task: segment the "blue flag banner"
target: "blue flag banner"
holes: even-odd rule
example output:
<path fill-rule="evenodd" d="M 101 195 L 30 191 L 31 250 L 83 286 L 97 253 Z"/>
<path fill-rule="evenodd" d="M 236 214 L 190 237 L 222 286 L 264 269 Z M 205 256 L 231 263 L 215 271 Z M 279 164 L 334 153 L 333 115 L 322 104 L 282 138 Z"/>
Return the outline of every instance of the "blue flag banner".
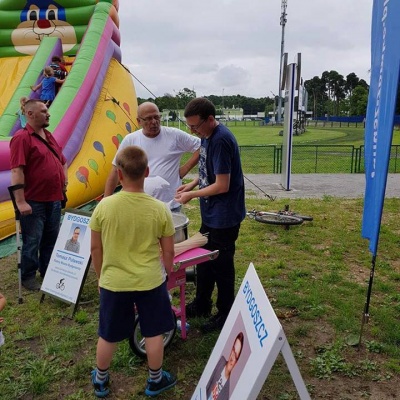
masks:
<path fill-rule="evenodd" d="M 365 162 L 366 184 L 362 228 L 362 237 L 369 239 L 369 248 L 373 255 L 376 256 L 383 207 L 384 203 L 388 169 L 394 122 L 394 115 L 399 79 L 400 57 L 400 0 L 374 0 L 372 14 L 371 53 L 371 77 L 368 101 L 365 132 Z"/>

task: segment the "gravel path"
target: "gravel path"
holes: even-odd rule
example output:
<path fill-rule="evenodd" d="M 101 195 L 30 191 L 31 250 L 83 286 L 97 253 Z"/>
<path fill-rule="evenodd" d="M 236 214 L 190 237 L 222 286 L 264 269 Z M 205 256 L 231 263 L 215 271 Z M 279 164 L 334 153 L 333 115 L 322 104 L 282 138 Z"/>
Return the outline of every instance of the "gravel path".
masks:
<path fill-rule="evenodd" d="M 264 192 L 271 196 L 279 198 L 322 198 L 325 196 L 331 196 L 343 198 L 355 198 L 364 197 L 365 185 L 365 178 L 364 174 L 292 174 L 290 181 L 290 191 L 285 190 L 281 184 L 281 174 L 245 174 L 246 197 L 265 197 Z M 387 182 L 386 193 L 386 198 L 400 197 L 400 174 L 389 174 Z"/>

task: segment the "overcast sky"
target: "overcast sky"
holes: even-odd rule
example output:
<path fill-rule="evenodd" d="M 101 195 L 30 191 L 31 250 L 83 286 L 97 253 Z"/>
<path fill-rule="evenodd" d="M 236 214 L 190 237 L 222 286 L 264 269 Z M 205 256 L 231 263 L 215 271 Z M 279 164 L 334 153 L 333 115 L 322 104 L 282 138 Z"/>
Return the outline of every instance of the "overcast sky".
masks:
<path fill-rule="evenodd" d="M 166 92 L 174 95 L 184 88 L 194 89 L 198 96 L 213 95 L 242 95 L 252 97 L 271 97 L 278 92 L 282 29 L 280 25 L 281 0 L 120 0 L 119 12 L 122 47 L 122 61 L 139 80 L 156 96 L 163 96 Z M 369 83 L 371 18 L 372 12 L 372 0 L 287 0 L 287 20 L 285 31 L 284 49 L 288 54 L 289 62 L 296 62 L 297 52 L 302 54 L 302 79 L 307 80 L 320 75 L 327 70 L 335 70 L 345 77 L 352 72 Z M 134 80 L 138 97 L 146 98 L 153 97 L 138 81 Z"/>

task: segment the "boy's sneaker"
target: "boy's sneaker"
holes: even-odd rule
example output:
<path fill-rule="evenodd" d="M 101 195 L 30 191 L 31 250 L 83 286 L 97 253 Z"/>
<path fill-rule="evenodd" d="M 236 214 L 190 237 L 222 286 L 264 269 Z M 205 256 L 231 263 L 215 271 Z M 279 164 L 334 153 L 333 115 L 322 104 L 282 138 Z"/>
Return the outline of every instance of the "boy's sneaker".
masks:
<path fill-rule="evenodd" d="M 147 385 L 145 391 L 146 396 L 154 397 L 158 395 L 164 391 L 169 389 L 176 385 L 177 381 L 177 378 L 173 375 L 165 371 L 162 372 L 162 377 L 161 381 L 157 382 L 154 381 L 150 379 L 147 380 Z"/>
<path fill-rule="evenodd" d="M 97 397 L 101 398 L 106 397 L 109 393 L 110 392 L 109 385 L 109 375 L 107 375 L 106 381 L 102 382 L 97 382 L 96 379 L 96 369 L 94 369 L 91 373 L 91 380 L 94 388 L 94 392 Z"/>

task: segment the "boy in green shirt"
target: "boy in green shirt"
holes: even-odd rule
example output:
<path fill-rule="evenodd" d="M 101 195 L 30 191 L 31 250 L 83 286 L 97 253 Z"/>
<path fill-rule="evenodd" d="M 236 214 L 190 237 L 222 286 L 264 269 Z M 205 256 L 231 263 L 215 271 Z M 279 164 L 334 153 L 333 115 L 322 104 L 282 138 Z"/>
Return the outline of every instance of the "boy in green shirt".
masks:
<path fill-rule="evenodd" d="M 100 303 L 99 334 L 96 357 L 97 367 L 91 375 L 96 397 L 106 397 L 109 392 L 109 367 L 118 342 L 131 337 L 135 317 L 134 308 L 136 303 L 142 333 L 145 339 L 149 373 L 145 394 L 149 396 L 155 396 L 176 385 L 176 377 L 162 369 L 164 347 L 162 334 L 174 328 L 174 320 L 166 284 L 166 274 L 170 274 L 173 266 L 174 250 L 174 235 L 175 231 L 171 213 L 164 203 L 144 193 L 144 180 L 149 174 L 147 157 L 143 150 L 136 146 L 128 146 L 119 153 L 116 161 L 118 174 L 123 190 L 102 200 L 95 209 L 89 225 L 91 229 L 91 249 L 92 261 L 99 280 Z M 162 252 L 162 261 L 160 257 L 160 247 Z"/>

